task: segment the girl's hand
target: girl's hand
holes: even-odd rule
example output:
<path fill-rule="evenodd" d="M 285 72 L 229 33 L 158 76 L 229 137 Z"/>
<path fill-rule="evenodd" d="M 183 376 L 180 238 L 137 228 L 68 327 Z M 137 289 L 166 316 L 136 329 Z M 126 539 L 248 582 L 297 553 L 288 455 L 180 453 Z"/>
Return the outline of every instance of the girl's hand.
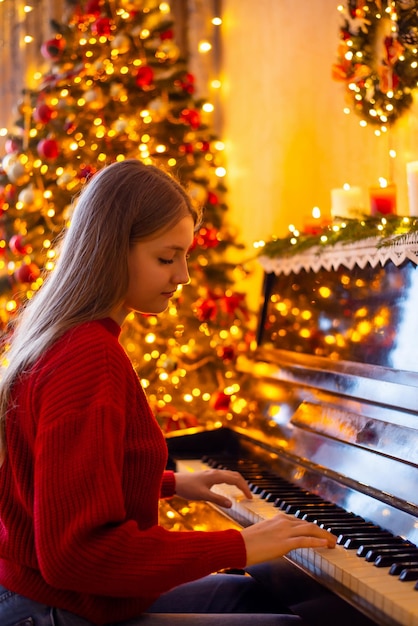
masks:
<path fill-rule="evenodd" d="M 247 566 L 253 565 L 278 558 L 297 548 L 334 548 L 336 544 L 336 537 L 317 525 L 286 514 L 280 511 L 275 517 L 252 525 L 240 531 L 245 543 L 247 555 Z M 216 469 L 190 473 L 176 473 L 176 493 L 181 497 L 191 500 L 204 500 L 229 509 L 232 503 L 229 499 L 210 490 L 212 486 L 223 483 L 234 485 L 241 490 L 245 497 L 252 498 L 252 494 L 244 478 L 239 473 L 227 470 L 219 470 Z"/>
<path fill-rule="evenodd" d="M 210 488 L 215 485 L 225 483 L 229 485 L 234 485 L 240 489 L 246 498 L 252 498 L 251 492 L 245 479 L 237 472 L 226 470 L 213 469 L 190 473 L 176 473 L 176 494 L 179 496 L 189 500 L 204 500 L 226 508 L 230 508 L 232 504 L 230 500 L 224 496 L 214 493 Z"/>
<path fill-rule="evenodd" d="M 274 517 L 245 528 L 241 532 L 247 549 L 247 566 L 278 558 L 295 549 L 300 548 L 334 548 L 336 544 L 336 537 L 329 532 L 316 525 L 284 513 L 280 512 Z"/>

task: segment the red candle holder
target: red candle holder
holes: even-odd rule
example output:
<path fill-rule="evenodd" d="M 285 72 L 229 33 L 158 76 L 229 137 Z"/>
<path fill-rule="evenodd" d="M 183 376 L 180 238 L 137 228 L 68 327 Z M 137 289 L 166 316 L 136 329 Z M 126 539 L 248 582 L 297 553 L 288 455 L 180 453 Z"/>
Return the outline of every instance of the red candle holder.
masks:
<path fill-rule="evenodd" d="M 396 187 L 393 183 L 386 186 L 374 186 L 369 189 L 371 212 L 371 216 L 381 215 L 396 214 Z"/>

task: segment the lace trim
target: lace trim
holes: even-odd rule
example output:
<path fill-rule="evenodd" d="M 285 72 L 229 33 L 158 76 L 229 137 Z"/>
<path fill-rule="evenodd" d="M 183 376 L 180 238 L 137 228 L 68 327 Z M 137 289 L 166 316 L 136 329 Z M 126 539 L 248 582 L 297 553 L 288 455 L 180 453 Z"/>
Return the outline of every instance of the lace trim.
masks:
<path fill-rule="evenodd" d="M 311 271 L 317 271 L 321 269 L 335 270 L 342 266 L 352 270 L 355 266 L 362 268 L 369 264 L 373 267 L 386 264 L 389 260 L 397 266 L 401 265 L 404 261 L 409 260 L 418 266 L 418 233 L 414 232 L 401 238 L 386 239 L 384 246 L 381 238 L 369 238 L 353 243 L 340 242 L 332 246 L 315 246 L 304 252 L 291 255 L 272 258 L 265 256 L 259 256 L 259 262 L 267 273 L 283 274 L 298 273 L 302 270 Z"/>

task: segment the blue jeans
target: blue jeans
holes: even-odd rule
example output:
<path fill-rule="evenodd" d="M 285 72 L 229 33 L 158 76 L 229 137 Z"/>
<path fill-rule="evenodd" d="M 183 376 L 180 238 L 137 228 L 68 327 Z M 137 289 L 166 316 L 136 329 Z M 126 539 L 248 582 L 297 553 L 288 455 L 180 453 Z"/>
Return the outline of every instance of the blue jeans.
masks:
<path fill-rule="evenodd" d="M 149 609 L 148 613 L 133 619 L 108 626 L 255 626 L 303 626 L 304 622 L 297 616 L 288 614 L 287 609 L 281 605 L 253 579 L 247 576 L 227 574 L 216 574 L 178 587 L 160 597 Z M 79 616 L 57 608 L 46 606 L 14 593 L 0 586 L 0 626 L 95 626 Z"/>

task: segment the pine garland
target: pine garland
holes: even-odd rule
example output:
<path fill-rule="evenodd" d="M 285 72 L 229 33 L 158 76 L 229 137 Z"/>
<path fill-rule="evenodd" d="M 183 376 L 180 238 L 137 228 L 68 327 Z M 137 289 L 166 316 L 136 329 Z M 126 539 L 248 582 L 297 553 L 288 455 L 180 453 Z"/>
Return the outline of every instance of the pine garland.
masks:
<path fill-rule="evenodd" d="M 347 219 L 324 227 L 314 234 L 293 232 L 286 237 L 273 239 L 265 244 L 259 251 L 259 256 L 265 256 L 272 258 L 283 256 L 290 256 L 301 253 L 314 247 L 320 247 L 327 248 L 338 243 L 347 244 L 370 238 L 377 238 L 377 247 L 391 245 L 396 242 L 400 243 L 414 233 L 418 232 L 418 217 L 405 217 L 389 215 L 384 217 L 366 216 L 362 219 Z"/>

